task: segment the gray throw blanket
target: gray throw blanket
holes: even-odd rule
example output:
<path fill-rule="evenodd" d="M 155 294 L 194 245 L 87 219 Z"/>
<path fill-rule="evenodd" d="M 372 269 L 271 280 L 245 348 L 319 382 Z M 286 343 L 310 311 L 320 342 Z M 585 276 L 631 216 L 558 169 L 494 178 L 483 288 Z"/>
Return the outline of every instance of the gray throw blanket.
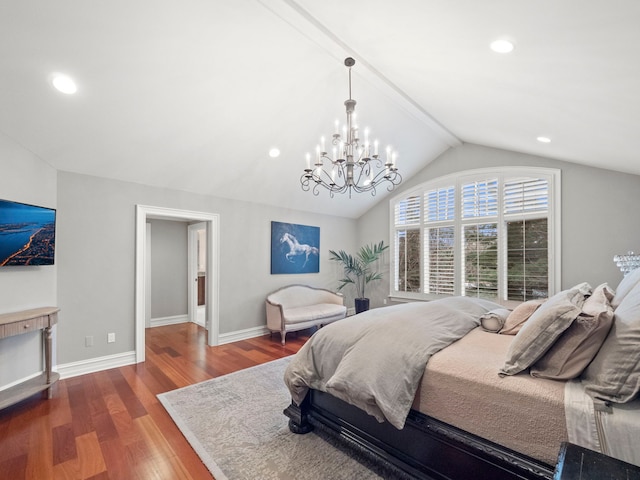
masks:
<path fill-rule="evenodd" d="M 296 404 L 301 404 L 309 388 L 326 392 L 364 410 L 381 422 L 386 420 L 399 429 L 403 427 L 428 360 L 434 354 L 465 335 L 479 325 L 480 316 L 501 306 L 486 300 L 464 297 L 451 297 L 430 302 L 415 302 L 375 309 L 333 323 L 317 331 L 293 358 L 285 373 L 284 379 Z"/>

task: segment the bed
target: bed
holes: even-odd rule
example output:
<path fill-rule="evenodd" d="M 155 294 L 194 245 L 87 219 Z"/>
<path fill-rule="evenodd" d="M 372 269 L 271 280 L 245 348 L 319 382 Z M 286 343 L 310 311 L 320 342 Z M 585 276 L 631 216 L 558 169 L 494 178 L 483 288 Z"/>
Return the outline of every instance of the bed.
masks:
<path fill-rule="evenodd" d="M 418 302 L 377 309 L 351 317 L 317 331 L 292 360 L 284 377 L 293 401 L 285 410 L 291 431 L 302 434 L 316 428 L 334 435 L 373 458 L 400 478 L 455 479 L 481 478 L 494 479 L 551 479 L 562 442 L 575 443 L 639 465 L 637 439 L 640 435 L 640 405 L 637 399 L 640 379 L 640 269 L 625 277 L 614 293 L 605 283 L 593 289 L 586 282 L 560 293 L 530 309 L 513 336 L 483 327 L 485 319 L 493 319 L 503 307 L 484 300 L 458 297 L 430 302 Z M 522 305 L 502 317 L 504 324 Z"/>

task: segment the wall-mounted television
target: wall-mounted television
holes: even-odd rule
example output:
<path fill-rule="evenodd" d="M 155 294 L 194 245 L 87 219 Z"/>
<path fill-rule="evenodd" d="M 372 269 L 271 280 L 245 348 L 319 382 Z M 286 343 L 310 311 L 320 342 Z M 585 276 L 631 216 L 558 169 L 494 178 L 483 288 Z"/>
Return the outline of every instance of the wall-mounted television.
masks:
<path fill-rule="evenodd" d="M 54 209 L 37 206 L 0 199 L 0 267 L 9 266 L 37 266 L 54 264 L 55 242 L 56 210 Z"/>

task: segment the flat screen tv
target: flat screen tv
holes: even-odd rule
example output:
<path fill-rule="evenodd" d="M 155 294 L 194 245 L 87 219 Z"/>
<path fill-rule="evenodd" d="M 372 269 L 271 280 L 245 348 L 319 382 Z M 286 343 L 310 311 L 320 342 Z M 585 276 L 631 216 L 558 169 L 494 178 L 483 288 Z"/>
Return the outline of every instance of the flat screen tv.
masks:
<path fill-rule="evenodd" d="M 56 210 L 48 208 L 4 200 L 0 200 L 0 267 L 11 266 L 37 266 L 54 264 Z"/>

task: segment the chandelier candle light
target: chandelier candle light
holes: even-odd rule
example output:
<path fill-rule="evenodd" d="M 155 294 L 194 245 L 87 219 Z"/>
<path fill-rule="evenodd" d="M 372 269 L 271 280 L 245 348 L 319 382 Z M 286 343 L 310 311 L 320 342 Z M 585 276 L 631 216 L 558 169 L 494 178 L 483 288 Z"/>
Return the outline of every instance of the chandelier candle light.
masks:
<path fill-rule="evenodd" d="M 356 101 L 351 98 L 351 67 L 355 64 L 355 60 L 350 57 L 345 59 L 344 64 L 348 67 L 349 75 L 349 99 L 344 102 L 346 109 L 347 120 L 340 130 L 339 120 L 335 121 L 335 132 L 332 137 L 332 153 L 330 157 L 325 146 L 325 138 L 321 137 L 320 144 L 316 147 L 313 166 L 310 153 L 306 154 L 306 167 L 300 179 L 303 191 L 313 190 L 314 195 L 318 195 L 321 187 L 328 189 L 332 198 L 336 192 L 342 194 L 349 191 L 349 198 L 352 192 L 370 192 L 375 195 L 377 186 L 386 184 L 388 191 L 392 191 L 403 180 L 396 167 L 397 153 L 393 151 L 390 146 L 386 148 L 386 156 L 384 161 L 380 158 L 378 148 L 378 140 L 370 144 L 368 128 L 364 130 L 364 142 L 360 142 L 357 124 L 355 122 L 355 109 Z"/>

